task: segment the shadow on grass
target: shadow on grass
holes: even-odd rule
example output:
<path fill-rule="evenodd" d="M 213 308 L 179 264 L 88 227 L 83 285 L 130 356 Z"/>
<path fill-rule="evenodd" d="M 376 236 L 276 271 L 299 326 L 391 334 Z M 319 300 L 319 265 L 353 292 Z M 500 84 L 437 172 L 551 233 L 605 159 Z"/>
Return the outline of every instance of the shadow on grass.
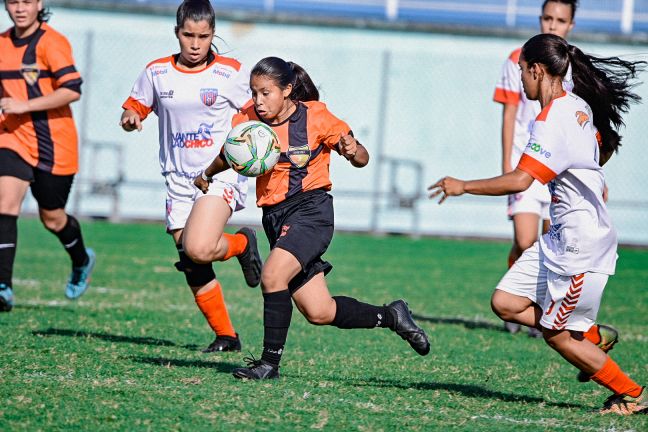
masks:
<path fill-rule="evenodd" d="M 199 348 L 196 344 L 179 345 L 172 341 L 150 337 L 144 337 L 115 335 L 106 333 L 88 332 L 88 331 L 64 329 L 53 328 L 49 328 L 46 330 L 38 330 L 32 331 L 32 334 L 36 336 L 60 336 L 86 338 L 94 338 L 112 342 L 127 343 L 141 345 L 167 346 L 184 348 L 190 350 L 195 350 Z"/>
<path fill-rule="evenodd" d="M 79 310 L 72 304 L 67 305 L 58 303 L 59 304 L 54 304 L 50 305 L 46 304 L 35 305 L 29 304 L 18 304 L 14 306 L 14 309 L 43 310 L 50 309 L 56 309 L 57 312 L 75 313 Z"/>
<path fill-rule="evenodd" d="M 463 318 L 441 317 L 433 317 L 416 314 L 412 314 L 413 318 L 419 321 L 428 322 L 434 324 L 447 324 L 462 325 L 468 329 L 484 329 L 505 332 L 506 331 L 502 323 L 496 324 L 488 321 L 472 320 Z"/>
<path fill-rule="evenodd" d="M 413 389 L 427 391 L 434 391 L 439 390 L 462 394 L 467 397 L 486 399 L 494 399 L 506 402 L 521 402 L 531 404 L 542 404 L 546 406 L 562 408 L 591 409 L 591 407 L 573 403 L 548 401 L 540 397 L 501 392 L 488 389 L 480 386 L 469 384 L 446 383 L 436 382 L 406 382 L 393 380 L 377 379 L 351 379 L 329 378 L 332 380 L 337 380 L 347 382 L 354 386 L 381 387 L 390 387 L 404 389 Z"/>
<path fill-rule="evenodd" d="M 133 356 L 126 358 L 138 363 L 149 364 L 164 367 L 188 367 L 214 369 L 222 373 L 231 373 L 236 368 L 242 366 L 239 364 L 217 361 L 189 360 L 160 357 L 151 357 Z"/>

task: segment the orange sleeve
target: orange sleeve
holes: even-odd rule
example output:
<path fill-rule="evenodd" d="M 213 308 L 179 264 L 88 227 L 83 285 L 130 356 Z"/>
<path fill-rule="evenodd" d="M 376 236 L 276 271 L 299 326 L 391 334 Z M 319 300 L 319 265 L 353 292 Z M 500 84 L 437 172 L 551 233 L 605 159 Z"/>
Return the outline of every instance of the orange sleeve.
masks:
<path fill-rule="evenodd" d="M 152 108 L 144 105 L 135 99 L 130 96 L 122 106 L 123 110 L 130 110 L 136 112 L 139 116 L 141 121 L 147 118 L 151 111 L 152 113 Z"/>
<path fill-rule="evenodd" d="M 511 104 L 517 106 L 520 100 L 520 94 L 516 92 L 508 90 L 501 88 L 496 88 L 493 98 L 494 101 L 499 103 L 506 104 Z"/>
<path fill-rule="evenodd" d="M 539 181 L 543 184 L 546 184 L 557 176 L 557 174 L 543 164 L 527 154 L 523 154 L 517 167 L 518 168 L 526 172 Z"/>
<path fill-rule="evenodd" d="M 44 56 L 48 66 L 52 73 L 57 87 L 64 87 L 80 93 L 82 81 L 80 73 L 76 69 L 72 53 L 72 48 L 67 39 L 62 35 L 51 30 L 48 30 L 45 42 L 42 47 Z"/>

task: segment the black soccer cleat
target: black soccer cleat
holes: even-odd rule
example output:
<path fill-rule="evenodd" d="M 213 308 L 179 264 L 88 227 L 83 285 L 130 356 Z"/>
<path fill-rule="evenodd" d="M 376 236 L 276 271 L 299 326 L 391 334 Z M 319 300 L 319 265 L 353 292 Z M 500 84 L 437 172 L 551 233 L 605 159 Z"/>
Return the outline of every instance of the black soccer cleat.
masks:
<path fill-rule="evenodd" d="M 255 231 L 246 227 L 242 227 L 237 233 L 246 236 L 248 243 L 243 253 L 237 257 L 243 272 L 245 280 L 248 286 L 253 288 L 259 285 L 261 277 L 262 261 L 258 249 L 257 240 Z"/>
<path fill-rule="evenodd" d="M 430 344 L 427 336 L 423 329 L 417 326 L 413 319 L 407 303 L 402 299 L 393 302 L 385 306 L 390 314 L 391 312 L 393 319 L 393 326 L 391 329 L 399 335 L 402 339 L 406 340 L 417 353 L 423 356 L 428 354 L 430 350 Z"/>
<path fill-rule="evenodd" d="M 203 353 L 226 352 L 241 351 L 241 343 L 237 333 L 236 337 L 226 336 L 217 336 L 215 340 L 206 348 L 202 350 Z"/>
<path fill-rule="evenodd" d="M 235 368 L 232 373 L 234 377 L 240 379 L 260 380 L 271 379 L 277 379 L 280 377 L 279 372 L 279 367 L 271 364 L 263 360 L 258 360 L 253 357 L 247 357 L 243 360 L 247 362 L 247 367 Z"/>

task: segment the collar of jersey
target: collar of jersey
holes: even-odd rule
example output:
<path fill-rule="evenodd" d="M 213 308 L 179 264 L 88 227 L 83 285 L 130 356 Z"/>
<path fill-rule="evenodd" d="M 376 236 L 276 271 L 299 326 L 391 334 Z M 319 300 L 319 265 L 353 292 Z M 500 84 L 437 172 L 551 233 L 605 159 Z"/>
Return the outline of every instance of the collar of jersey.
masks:
<path fill-rule="evenodd" d="M 217 60 L 217 56 L 214 52 L 210 50 L 208 54 L 207 59 L 206 65 L 202 68 L 197 70 L 185 70 L 178 67 L 177 62 L 179 58 L 180 53 L 172 55 L 172 60 L 171 62 L 173 67 L 179 72 L 189 74 L 193 74 L 202 72 L 212 66 L 215 61 Z"/>
<path fill-rule="evenodd" d="M 291 122 L 297 121 L 305 110 L 306 106 L 302 104 L 299 100 L 296 104 L 296 110 L 286 119 L 281 122 L 277 123 L 269 123 L 263 120 L 256 111 L 256 108 L 254 107 L 255 114 L 259 120 L 269 126 L 274 127 L 280 126 L 290 121 Z"/>
<path fill-rule="evenodd" d="M 15 33 L 15 27 L 11 27 L 10 36 L 12 42 L 15 47 L 21 47 L 27 45 L 42 31 L 43 23 L 41 23 L 35 32 L 28 36 L 23 38 L 18 38 Z"/>

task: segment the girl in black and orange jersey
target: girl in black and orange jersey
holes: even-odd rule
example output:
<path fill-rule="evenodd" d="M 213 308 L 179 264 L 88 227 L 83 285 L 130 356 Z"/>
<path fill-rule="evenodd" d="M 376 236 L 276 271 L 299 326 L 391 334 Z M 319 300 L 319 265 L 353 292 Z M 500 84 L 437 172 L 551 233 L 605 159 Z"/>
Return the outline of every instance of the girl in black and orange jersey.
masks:
<path fill-rule="evenodd" d="M 353 298 L 341 296 L 331 297 L 324 277 L 333 267 L 321 258 L 332 239 L 334 224 L 332 197 L 327 193 L 332 185 L 329 176 L 330 154 L 334 151 L 346 158 L 355 167 L 364 167 L 369 161 L 368 151 L 354 138 L 348 125 L 334 116 L 319 99 L 319 93 L 305 70 L 293 63 L 273 56 L 259 61 L 251 71 L 250 84 L 254 104 L 234 117 L 233 125 L 250 120 L 259 120 L 271 126 L 278 136 L 281 144 L 281 157 L 274 169 L 257 179 L 257 205 L 263 209 L 263 225 L 271 246 L 271 252 L 263 268 L 261 279 L 264 301 L 264 344 L 261 360 L 250 359 L 247 367 L 235 369 L 233 373 L 236 378 L 259 379 L 277 378 L 280 363 L 292 315 L 292 300 L 309 322 L 318 325 L 331 325 L 344 329 L 386 327 L 394 331 L 404 339 L 421 355 L 427 355 L 430 347 L 426 334 L 415 324 L 406 303 L 401 299 L 382 307 L 360 302 Z M 208 191 L 210 177 L 229 168 L 221 153 L 194 183 L 204 192 Z"/>
<path fill-rule="evenodd" d="M 80 98 L 82 80 L 74 65 L 70 44 L 65 37 L 50 27 L 46 22 L 49 15 L 41 0 L 5 0 L 5 7 L 15 26 L 0 35 L 0 311 L 10 311 L 13 305 L 12 274 L 17 242 L 17 218 L 28 186 L 38 204 L 40 218 L 46 228 L 57 236 L 71 257 L 73 269 L 64 294 L 74 300 L 86 291 L 95 261 L 94 251 L 85 248 L 79 223 L 74 217 L 66 214 L 65 207 L 78 165 L 78 151 L 76 130 L 69 104 Z"/>

